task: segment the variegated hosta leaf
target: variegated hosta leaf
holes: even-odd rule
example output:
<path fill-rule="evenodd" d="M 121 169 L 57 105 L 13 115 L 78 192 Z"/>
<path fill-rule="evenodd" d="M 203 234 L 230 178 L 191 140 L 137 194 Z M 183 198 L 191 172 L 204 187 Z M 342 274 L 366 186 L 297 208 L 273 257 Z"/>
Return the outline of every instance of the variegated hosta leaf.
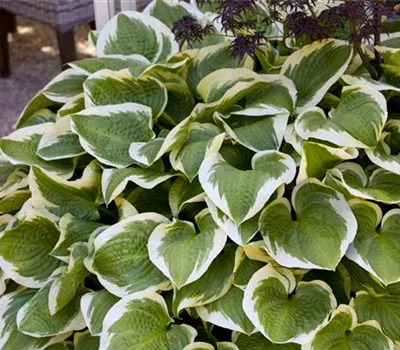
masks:
<path fill-rule="evenodd" d="M 288 120 L 288 114 L 279 114 L 275 116 L 254 116 L 235 114 L 233 114 L 226 118 L 222 116 L 218 118 L 221 122 L 229 136 L 242 145 L 256 152 L 267 150 L 278 150 L 282 142 Z"/>
<path fill-rule="evenodd" d="M 203 342 L 194 342 L 196 343 L 189 344 L 186 346 L 185 347 L 183 350 L 215 350 L 214 346 L 210 344 Z"/>
<path fill-rule="evenodd" d="M 83 92 L 71 98 L 57 111 L 57 117 L 60 118 L 65 117 L 71 114 L 76 113 L 84 109 L 85 108 L 84 99 L 84 94 Z"/>
<path fill-rule="evenodd" d="M 234 286 L 224 295 L 224 296 L 210 304 L 196 308 L 196 310 L 203 321 L 211 323 L 223 328 L 241 332 L 246 334 L 250 334 L 254 331 L 254 327 L 244 312 L 242 306 L 244 292 L 240 289 Z"/>
<path fill-rule="evenodd" d="M 60 103 L 66 103 L 68 99 L 81 93 L 82 93 L 83 89 L 82 85 L 87 77 L 86 75 L 76 71 L 73 69 L 66 69 L 46 85 L 42 91 L 43 95 L 52 101 Z"/>
<path fill-rule="evenodd" d="M 110 308 L 120 299 L 112 294 L 111 294 L 106 290 L 104 289 L 102 290 L 88 293 L 82 296 L 81 301 L 81 308 L 85 322 L 90 331 L 91 335 L 96 336 L 100 335 L 102 331 L 103 327 L 103 321 Z"/>
<path fill-rule="evenodd" d="M 26 127 L 31 126 L 47 123 L 52 123 L 56 122 L 56 114 L 49 109 L 47 108 L 42 108 L 32 113 L 28 120 L 24 123 L 22 127 Z"/>
<path fill-rule="evenodd" d="M 173 216 L 177 217 L 182 209 L 187 205 L 204 201 L 204 193 L 202 188 L 197 178 L 191 182 L 183 177 L 178 177 L 174 182 L 170 188 L 169 193 L 169 203 Z"/>
<path fill-rule="evenodd" d="M 62 310 L 74 297 L 77 292 L 83 284 L 84 280 L 89 274 L 84 265 L 84 260 L 88 253 L 87 243 L 78 242 L 72 245 L 70 248 L 71 253 L 69 259 L 68 267 L 64 267 L 55 275 L 50 288 L 49 297 L 49 312 L 53 315 Z"/>
<path fill-rule="evenodd" d="M 273 342 L 282 343 L 294 342 L 300 344 L 306 344 L 313 338 L 318 329 L 327 322 L 330 314 L 336 307 L 336 301 L 329 286 L 324 282 L 317 280 L 310 282 L 299 282 L 297 287 L 295 277 L 291 271 L 283 268 L 276 269 L 269 264 L 254 274 L 246 288 L 244 294 L 243 307 L 245 312 L 259 332 Z"/>
<path fill-rule="evenodd" d="M 85 108 L 100 106 L 113 105 L 127 103 L 131 102 L 141 104 L 150 107 L 154 118 L 158 118 L 166 107 L 167 103 L 167 91 L 164 85 L 155 78 L 144 76 L 136 79 L 128 69 L 117 71 L 113 71 L 106 69 L 97 72 L 88 77 L 84 84 Z"/>
<path fill-rule="evenodd" d="M 216 206 L 208 197 L 205 197 L 205 200 L 212 216 L 217 225 L 225 231 L 228 235 L 230 239 L 239 245 L 243 245 L 247 243 L 255 236 L 259 229 L 259 216 L 257 213 L 256 215 L 237 226 L 232 220 L 219 209 Z"/>
<path fill-rule="evenodd" d="M 204 275 L 194 282 L 174 291 L 173 309 L 175 315 L 178 316 L 180 311 L 185 308 L 194 307 L 205 305 L 217 300 L 226 294 L 232 286 L 234 277 L 236 250 L 235 244 L 227 244 L 221 254 L 220 253 L 207 270 Z"/>
<path fill-rule="evenodd" d="M 129 69 L 132 74 L 136 77 L 140 75 L 150 64 L 149 60 L 143 56 L 138 54 L 126 55 L 115 54 L 100 57 L 89 58 L 69 63 L 69 64 L 74 70 L 79 72 L 88 76 L 101 70 L 106 69 L 114 71 L 118 71 L 124 69 Z"/>
<path fill-rule="evenodd" d="M 85 169 L 81 178 L 73 181 L 67 181 L 59 177 L 52 175 L 46 173 L 37 168 L 32 168 L 30 175 L 29 184 L 32 195 L 32 203 L 34 207 L 40 211 L 44 212 L 56 220 L 68 213 L 83 219 L 96 220 L 99 218 L 98 205 L 100 203 L 101 193 L 100 183 L 101 179 L 101 169 L 97 163 L 93 160 Z"/>
<path fill-rule="evenodd" d="M 5 292 L 7 288 L 7 283 L 8 278 L 5 274 L 0 267 L 0 296 L 2 296 Z M 1 228 L 1 216 L 0 218 L 0 230 Z"/>
<path fill-rule="evenodd" d="M 197 235 L 195 226 L 190 222 L 177 220 L 171 223 L 164 223 L 157 226 L 150 236 L 148 243 L 149 256 L 151 261 L 176 285 L 178 289 L 199 279 L 207 271 L 211 264 L 223 249 L 227 239 L 227 234 L 216 225 L 207 209 L 205 209 L 195 217 L 199 233 Z"/>
<path fill-rule="evenodd" d="M 81 146 L 78 136 L 71 132 L 71 122 L 69 116 L 61 118 L 49 128 L 45 130 L 40 140 L 37 150 L 37 155 L 47 161 L 68 158 L 72 158 L 84 154 L 85 150 Z"/>
<path fill-rule="evenodd" d="M 329 112 L 329 117 L 326 116 L 324 111 L 318 107 L 314 107 L 306 110 L 297 117 L 295 124 L 296 132 L 304 139 L 313 138 L 330 142 L 339 146 L 348 147 L 368 148 L 376 146 L 380 138 L 382 131 L 387 119 L 387 110 L 385 97 L 377 90 L 370 87 L 359 85 L 343 87 L 340 103 L 336 108 Z"/>
<path fill-rule="evenodd" d="M 0 200 L 0 215 L 8 213 L 10 213 L 20 210 L 23 205 L 31 196 L 31 194 L 29 190 L 18 190 L 6 196 Z"/>
<path fill-rule="evenodd" d="M 139 214 L 139 213 L 135 207 L 127 200 L 126 199 L 121 197 L 118 197 L 114 200 L 118 210 L 119 220 L 120 221 L 121 221 L 132 216 Z"/>
<path fill-rule="evenodd" d="M 3 350 L 40 350 L 47 349 L 48 345 L 61 341 L 69 336 L 68 333 L 57 336 L 53 338 L 49 337 L 44 337 L 38 338 L 27 335 L 19 331 L 17 327 L 16 320 L 18 310 L 22 307 L 35 295 L 36 291 L 31 289 L 22 289 L 11 293 L 9 293 L 0 298 L 0 348 Z"/>
<path fill-rule="evenodd" d="M 293 343 L 279 344 L 275 344 L 271 342 L 267 339 L 260 333 L 256 333 L 249 336 L 242 333 L 233 332 L 233 341 L 240 350 L 300 350 L 301 346 L 297 344 Z"/>
<path fill-rule="evenodd" d="M 358 228 L 356 238 L 347 251 L 346 256 L 368 271 L 386 285 L 400 281 L 400 258 L 398 252 L 400 248 L 400 209 L 393 209 L 389 211 L 382 217 L 382 211 L 377 204 L 355 199 L 350 202 L 350 204 L 358 223 Z M 379 230 L 376 228 L 379 224 Z"/>
<path fill-rule="evenodd" d="M 369 178 L 361 166 L 355 163 L 343 163 L 328 171 L 327 175 L 330 175 L 339 182 L 340 185 L 353 196 L 384 203 L 391 204 L 395 204 L 400 202 L 400 175 L 388 171 L 380 168 L 373 171 Z"/>
<path fill-rule="evenodd" d="M 170 154 L 170 162 L 174 169 L 183 172 L 191 182 L 197 176 L 200 166 L 204 159 L 207 148 L 211 145 L 217 135 L 218 136 L 222 131 L 215 125 L 207 123 L 202 123 L 192 122 L 187 131 L 186 139 L 184 143 L 174 148 Z"/>
<path fill-rule="evenodd" d="M 262 213 L 260 219 L 260 230 L 263 236 L 268 252 L 280 265 L 292 268 L 314 268 L 334 270 L 346 251 L 349 245 L 353 240 L 357 231 L 357 222 L 343 195 L 315 179 L 309 179 L 295 187 L 292 196 L 292 204 L 296 214 L 296 220 L 292 219 L 290 202 L 284 198 L 279 198 L 267 206 Z"/>
<path fill-rule="evenodd" d="M 400 151 L 399 147 L 400 127 L 400 120 L 389 120 L 385 126 L 385 130 L 382 134 L 379 142 L 374 148 L 366 149 L 366 153 L 368 157 L 373 163 L 382 168 L 400 175 Z"/>
<path fill-rule="evenodd" d="M 252 170 L 243 171 L 236 168 L 231 165 L 216 151 L 212 150 L 206 156 L 200 168 L 199 175 L 200 182 L 205 192 L 212 202 L 228 216 L 238 226 L 258 213 L 262 208 L 276 189 L 282 184 L 291 182 L 295 175 L 295 164 L 291 157 L 283 153 L 276 151 L 265 151 L 256 153 L 252 159 Z"/>
<path fill-rule="evenodd" d="M 129 55 L 138 54 L 143 56 L 153 63 L 161 61 L 171 54 L 178 52 L 179 47 L 172 33 L 168 27 L 156 18 L 136 11 L 126 11 L 116 15 L 105 25 L 101 31 L 96 44 L 97 48 L 97 53 L 99 57 L 114 54 Z"/>
<path fill-rule="evenodd" d="M 350 349 L 348 350 L 370 349 L 393 350 L 394 346 L 392 341 L 382 333 L 379 323 L 375 321 L 368 321 L 357 325 L 357 317 L 355 311 L 350 307 L 346 305 L 341 305 L 333 313 L 329 322 L 325 327 L 318 331 L 313 340 L 302 348 L 305 350 L 335 350 Z"/>
<path fill-rule="evenodd" d="M 29 102 L 24 109 L 19 117 L 17 123 L 16 121 L 15 128 L 17 129 L 32 125 L 32 119 L 35 119 L 35 112 L 54 106 L 54 105 L 59 107 L 61 105 L 48 99 L 42 92 L 37 93 Z"/>
<path fill-rule="evenodd" d="M 34 211 L 30 211 L 27 217 L 22 218 L 15 227 L 9 228 L 0 233 L 0 266 L 5 273 L 16 282 L 24 286 L 32 288 L 40 288 L 46 284 L 53 271 L 59 267 L 61 262 L 57 259 L 48 254 L 51 252 L 59 237 L 59 232 L 55 224 L 45 217 Z"/>
<path fill-rule="evenodd" d="M 106 316 L 103 323 L 103 330 L 101 334 L 99 350 L 127 350 L 131 349 L 144 350 L 175 349 L 182 349 L 187 345 L 193 342 L 197 334 L 195 329 L 187 325 L 171 325 L 173 319 L 169 316 L 167 306 L 163 298 L 157 293 L 148 291 L 135 293 L 125 297 L 114 305 L 109 311 Z"/>
<path fill-rule="evenodd" d="M 313 107 L 318 103 L 333 84 L 342 76 L 351 60 L 353 55 L 352 46 L 345 42 L 331 39 L 332 40 L 315 41 L 314 43 L 307 45 L 291 54 L 282 67 L 281 73 L 293 81 L 298 91 L 298 95 L 297 106 L 299 110 L 303 110 L 309 107 Z"/>
<path fill-rule="evenodd" d="M 369 293 L 365 291 L 360 291 L 356 293 L 356 297 L 352 300 L 351 304 L 354 308 L 357 314 L 358 322 L 366 322 L 372 320 L 376 320 L 380 325 L 384 333 L 389 336 L 393 340 L 399 342 L 400 340 L 400 294 L 398 290 L 394 292 L 387 291 L 382 296 L 373 291 Z"/>
<path fill-rule="evenodd" d="M 200 81 L 209 74 L 224 68 L 233 68 L 244 67 L 250 70 L 253 68 L 254 61 L 249 57 L 247 57 L 243 60 L 239 61 L 232 56 L 229 51 L 230 42 L 224 42 L 222 43 L 205 47 L 199 50 L 188 69 L 187 78 L 188 84 L 194 93 Z M 203 98 L 204 95 L 200 92 Z M 204 101 L 208 102 L 208 99 Z"/>
<path fill-rule="evenodd" d="M 6 137 L 2 138 L 0 142 L 1 150 L 6 158 L 13 164 L 21 164 L 35 166 L 63 177 L 68 178 L 72 175 L 75 167 L 74 161 L 70 159 L 51 161 L 46 161 L 40 157 L 37 151 L 43 134 L 50 131 L 53 127 L 54 123 L 45 123 L 37 125 L 23 128 L 15 131 Z"/>
<path fill-rule="evenodd" d="M 104 224 L 83 219 L 81 219 L 70 214 L 65 214 L 61 219 L 58 224 L 60 232 L 59 238 L 54 248 L 50 254 L 62 260 L 68 260 L 69 255 L 70 253 L 69 249 L 74 243 L 81 242 L 87 242 L 92 232 L 96 229 L 102 226 L 106 226 Z"/>
<path fill-rule="evenodd" d="M 110 227 L 98 235 L 94 240 L 94 247 L 93 256 L 90 257 L 91 270 L 95 273 L 104 287 L 110 292 L 117 296 L 122 297 L 131 293 L 146 290 L 164 290 L 169 288 L 169 281 L 150 261 L 147 249 L 147 243 L 152 232 L 159 224 L 169 222 L 167 218 L 155 213 L 143 213 L 126 219 Z"/>
<path fill-rule="evenodd" d="M 202 12 L 197 9 L 197 7 L 187 3 L 174 0 L 170 1 L 162 0 L 153 0 L 142 12 L 156 18 L 163 22 L 167 27 L 172 28 L 175 22 L 181 19 L 185 16 L 190 16 L 197 19 L 197 20 L 201 20 L 203 16 Z"/>
<path fill-rule="evenodd" d="M 48 304 L 51 282 L 50 282 L 36 293 L 30 300 L 19 309 L 16 320 L 18 328 L 23 333 L 36 337 L 41 337 L 56 336 L 68 332 L 85 328 L 86 326 L 80 310 L 80 298 L 86 291 L 86 289 L 81 288 L 70 302 L 61 310 L 55 314 L 51 315 Z"/>
<path fill-rule="evenodd" d="M 76 114 L 71 115 L 72 131 L 79 136 L 79 140 L 83 148 L 90 154 L 101 162 L 105 164 L 119 168 L 128 166 L 134 162 L 129 155 L 129 148 L 132 142 L 146 142 L 151 140 L 154 136 L 152 129 L 152 113 L 151 108 L 137 103 L 126 103 L 122 104 L 89 108 Z"/>
<path fill-rule="evenodd" d="M 236 263 L 234 283 L 235 286 L 243 290 L 245 289 L 247 285 L 253 274 L 263 267 L 265 263 L 261 261 L 255 260 L 250 259 L 246 254 L 246 246 L 244 246 L 241 251 L 239 248 L 236 255 Z"/>
<path fill-rule="evenodd" d="M 147 189 L 151 189 L 163 182 L 177 175 L 176 173 L 165 173 L 162 163 L 160 163 L 148 168 L 135 167 L 131 167 L 123 169 L 104 169 L 102 176 L 102 190 L 104 199 L 107 205 L 108 204 L 122 193 L 122 192 L 130 181 L 141 187 Z"/>
<path fill-rule="evenodd" d="M 334 167 L 344 161 L 358 157 L 358 151 L 354 148 L 338 148 L 332 147 L 316 142 L 307 141 L 303 143 L 302 150 L 302 154 L 299 173 L 295 182 L 299 183 L 308 178 L 317 178 L 321 180 L 323 179 L 327 170 Z"/>
<path fill-rule="evenodd" d="M 170 131 L 166 136 L 162 137 L 158 137 L 148 142 L 140 142 L 132 143 L 129 150 L 130 157 L 136 162 L 143 165 L 147 166 L 151 166 L 155 162 L 161 158 L 164 154 L 171 151 L 176 147 L 183 144 L 187 138 L 191 123 L 192 123 L 192 119 L 188 117 L 181 122 Z"/>

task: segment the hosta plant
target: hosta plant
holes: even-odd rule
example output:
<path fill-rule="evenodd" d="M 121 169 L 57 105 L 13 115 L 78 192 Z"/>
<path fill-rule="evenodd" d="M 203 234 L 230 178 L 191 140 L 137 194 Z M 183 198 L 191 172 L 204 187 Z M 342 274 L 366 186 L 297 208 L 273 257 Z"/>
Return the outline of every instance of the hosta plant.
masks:
<path fill-rule="evenodd" d="M 276 350 L 393 350 L 400 342 L 400 120 L 396 102 L 400 87 L 400 50 L 395 35 L 387 45 L 374 47 L 383 59 L 381 80 L 373 80 L 351 44 L 332 38 L 303 45 L 291 40 L 265 42 L 265 54 L 239 60 L 230 55 L 231 36 L 212 35 L 190 47 L 179 47 L 170 28 L 181 18 L 189 15 L 218 32 L 219 26 L 213 14 L 190 3 L 155 0 L 142 13 L 130 12 L 117 14 L 101 31 L 89 34 L 99 56 L 72 63 L 33 98 L 21 114 L 12 133 L 0 140 L 0 348 L 4 350 L 62 349 L 91 350 Z"/>

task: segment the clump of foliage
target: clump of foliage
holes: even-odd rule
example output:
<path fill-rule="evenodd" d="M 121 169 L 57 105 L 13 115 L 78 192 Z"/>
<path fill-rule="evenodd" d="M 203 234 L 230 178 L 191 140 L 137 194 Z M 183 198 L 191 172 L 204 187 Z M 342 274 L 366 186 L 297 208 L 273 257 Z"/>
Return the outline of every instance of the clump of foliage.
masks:
<path fill-rule="evenodd" d="M 362 50 L 372 58 L 375 50 L 382 56 L 382 74 L 378 80 L 371 77 L 353 44 L 332 37 L 305 44 L 294 40 L 265 41 L 260 55 L 243 54 L 240 61 L 230 55 L 234 38 L 224 35 L 192 36 L 192 48 L 179 47 L 171 28 L 182 18 L 195 29 L 198 22 L 214 33 L 222 33 L 209 9 L 177 1 L 155 0 L 142 13 L 127 12 L 116 15 L 99 33 L 90 33 L 99 57 L 73 62 L 30 101 L 16 123 L 16 130 L 0 140 L 0 349 L 5 350 L 51 349 L 102 350 L 256 350 L 260 349 L 305 350 L 369 349 L 392 350 L 400 341 L 400 119 L 396 102 L 400 89 L 400 48 L 397 34 L 373 47 L 362 46 Z M 279 27 L 269 27 L 272 37 Z"/>

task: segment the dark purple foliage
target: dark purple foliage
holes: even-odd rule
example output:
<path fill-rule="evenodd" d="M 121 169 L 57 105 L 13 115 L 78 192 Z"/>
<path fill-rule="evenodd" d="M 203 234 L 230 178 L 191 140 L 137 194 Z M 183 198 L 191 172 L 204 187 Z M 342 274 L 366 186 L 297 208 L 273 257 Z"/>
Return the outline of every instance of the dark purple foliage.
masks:
<path fill-rule="evenodd" d="M 254 60 L 257 50 L 263 45 L 265 45 L 265 38 L 259 33 L 253 33 L 255 34 L 244 35 L 236 37 L 232 42 L 230 46 L 230 50 L 233 56 L 237 57 L 240 61 L 243 60 L 246 55 L 251 56 Z"/>
<path fill-rule="evenodd" d="M 181 47 L 184 43 L 188 43 L 189 46 L 193 45 L 195 42 L 200 41 L 206 36 L 214 32 L 214 27 L 211 25 L 201 26 L 195 18 L 189 16 L 185 16 L 178 21 L 174 23 L 172 30 L 175 36 L 175 40 L 180 43 Z"/>

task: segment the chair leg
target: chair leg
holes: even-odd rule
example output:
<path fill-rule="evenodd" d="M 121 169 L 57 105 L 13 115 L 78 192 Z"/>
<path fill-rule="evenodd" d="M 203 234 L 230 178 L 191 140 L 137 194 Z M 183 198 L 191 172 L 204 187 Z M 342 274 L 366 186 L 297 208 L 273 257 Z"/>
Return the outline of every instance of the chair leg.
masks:
<path fill-rule="evenodd" d="M 74 34 L 73 30 L 66 32 L 63 33 L 57 30 L 57 37 L 60 54 L 62 69 L 68 68 L 64 65 L 67 63 L 76 60 L 76 52 L 74 38 Z"/>
<path fill-rule="evenodd" d="M 0 77 L 8 77 L 10 74 L 10 69 L 9 52 L 8 41 L 9 23 L 10 23 L 9 19 L 11 15 L 7 10 L 0 9 Z"/>
<path fill-rule="evenodd" d="M 10 14 L 9 19 L 9 33 L 16 33 L 17 31 L 17 26 L 16 15 L 14 14 Z"/>

